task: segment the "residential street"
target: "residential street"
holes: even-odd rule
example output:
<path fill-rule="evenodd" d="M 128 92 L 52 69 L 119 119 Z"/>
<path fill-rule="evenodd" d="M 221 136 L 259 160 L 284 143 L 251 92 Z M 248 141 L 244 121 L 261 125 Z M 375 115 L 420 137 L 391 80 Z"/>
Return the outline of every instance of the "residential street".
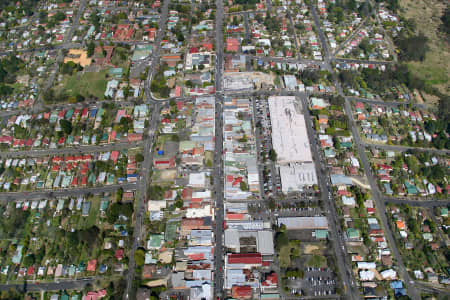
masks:
<path fill-rule="evenodd" d="M 326 162 L 322 157 L 322 152 L 319 148 L 317 139 L 313 127 L 313 123 L 308 108 L 308 101 L 306 95 L 304 95 L 299 98 L 301 98 L 308 133 L 314 160 L 321 193 L 321 199 L 325 205 L 325 209 L 328 213 L 328 217 L 331 234 L 330 240 L 332 241 L 334 248 L 338 269 L 339 270 L 344 287 L 344 293 L 352 299 L 358 299 L 361 297 L 358 289 L 352 276 L 351 262 L 349 260 L 348 262 L 343 233 L 340 227 L 340 223 L 337 217 L 335 200 L 332 196 L 332 188 Z"/>
<path fill-rule="evenodd" d="M 38 157 L 42 157 L 60 155 L 79 154 L 83 153 L 96 152 L 104 152 L 116 150 L 117 151 L 138 147 L 142 145 L 141 141 L 137 142 L 121 142 L 102 145 L 95 145 L 79 146 L 63 148 L 56 149 L 36 150 L 4 151 L 0 152 L 0 158 Z"/>
<path fill-rule="evenodd" d="M 133 243 L 130 250 L 128 269 L 126 277 L 127 284 L 123 299 L 134 299 L 134 289 L 132 289 L 135 276 L 135 263 L 134 254 L 138 247 L 142 245 L 142 239 L 143 235 L 142 228 L 145 215 L 148 185 L 150 179 L 149 175 L 153 160 L 153 145 L 160 118 L 161 105 L 157 102 L 150 106 L 152 113 L 149 119 L 148 137 L 145 141 L 143 153 L 144 153 L 144 161 L 141 167 L 141 178 L 139 182 L 138 193 L 139 197 L 135 204 L 135 226 L 133 234 Z M 168 12 L 168 7 L 171 0 L 165 0 L 163 4 L 161 17 L 159 24 L 159 33 L 156 42 L 157 47 L 153 53 L 150 67 L 148 77 L 145 83 L 145 87 L 144 93 L 146 100 L 152 99 L 150 88 L 151 79 L 154 71 L 156 70 L 156 65 L 159 61 L 160 44 L 166 27 Z"/>
<path fill-rule="evenodd" d="M 68 197 L 74 197 L 90 193 L 94 194 L 98 194 L 106 192 L 111 192 L 116 190 L 119 188 L 123 188 L 124 190 L 131 189 L 136 189 L 136 183 L 125 183 L 123 184 L 117 184 L 106 186 L 87 188 L 86 187 L 65 189 L 55 190 L 49 190 L 29 192 L 18 192 L 0 193 L 0 201 L 6 201 L 11 202 L 29 200 L 39 200 L 47 198 Z"/>

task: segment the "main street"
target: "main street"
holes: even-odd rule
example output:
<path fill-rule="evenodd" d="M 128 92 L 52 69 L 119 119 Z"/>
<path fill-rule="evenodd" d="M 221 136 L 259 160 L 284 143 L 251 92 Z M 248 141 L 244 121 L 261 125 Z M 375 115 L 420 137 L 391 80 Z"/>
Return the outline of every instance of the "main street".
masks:
<path fill-rule="evenodd" d="M 224 270 L 223 233 L 224 214 L 223 195 L 223 167 L 222 163 L 223 141 L 223 100 L 222 89 L 223 55 L 223 34 L 222 30 L 223 16 L 223 5 L 222 0 L 216 0 L 216 23 L 215 27 L 216 33 L 216 56 L 215 67 L 216 73 L 215 80 L 216 94 L 215 117 L 215 141 L 214 164 L 214 172 L 215 204 L 215 224 L 214 228 L 215 244 L 214 252 L 215 256 L 214 289 L 214 296 L 222 299 L 223 295 L 224 279 Z"/>

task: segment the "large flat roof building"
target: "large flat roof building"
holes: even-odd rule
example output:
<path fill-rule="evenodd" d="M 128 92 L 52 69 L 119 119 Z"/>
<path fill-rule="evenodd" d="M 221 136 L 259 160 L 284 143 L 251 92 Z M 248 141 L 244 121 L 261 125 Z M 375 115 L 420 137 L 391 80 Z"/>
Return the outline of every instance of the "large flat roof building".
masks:
<path fill-rule="evenodd" d="M 277 162 L 280 164 L 284 164 L 298 162 L 312 162 L 312 157 L 309 139 L 307 133 L 304 115 L 301 112 L 301 105 L 294 96 L 273 96 L 268 99 L 269 104 L 270 116 L 272 124 L 272 141 L 274 149 L 277 154 Z"/>
<path fill-rule="evenodd" d="M 280 217 L 277 219 L 278 225 L 284 224 L 287 230 L 295 230 L 318 229 L 328 229 L 328 222 L 326 217 L 322 216 L 315 217 Z"/>
<path fill-rule="evenodd" d="M 225 247 L 232 249 L 232 251 L 239 254 L 241 250 L 241 246 L 244 248 L 249 247 L 256 246 L 256 251 L 264 255 L 274 255 L 274 248 L 272 231 L 267 230 L 253 231 L 249 231 L 233 229 L 227 229 L 224 231 L 225 239 Z M 241 245 L 241 239 L 247 242 Z M 254 240 L 254 244 L 249 243 L 250 240 Z"/>
<path fill-rule="evenodd" d="M 284 193 L 300 191 L 304 188 L 302 187 L 311 186 L 318 183 L 317 177 L 314 163 L 309 162 L 307 163 L 292 163 L 288 165 L 280 165 L 279 169 L 282 185 L 282 192 Z"/>

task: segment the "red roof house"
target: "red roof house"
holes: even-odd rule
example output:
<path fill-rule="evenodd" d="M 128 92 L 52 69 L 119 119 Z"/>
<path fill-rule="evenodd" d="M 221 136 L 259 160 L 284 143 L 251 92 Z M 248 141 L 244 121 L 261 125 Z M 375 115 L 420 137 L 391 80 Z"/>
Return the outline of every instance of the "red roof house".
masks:
<path fill-rule="evenodd" d="M 262 255 L 259 253 L 249 253 L 245 254 L 229 254 L 228 257 L 228 264 L 238 264 L 249 265 L 260 266 L 262 263 Z"/>

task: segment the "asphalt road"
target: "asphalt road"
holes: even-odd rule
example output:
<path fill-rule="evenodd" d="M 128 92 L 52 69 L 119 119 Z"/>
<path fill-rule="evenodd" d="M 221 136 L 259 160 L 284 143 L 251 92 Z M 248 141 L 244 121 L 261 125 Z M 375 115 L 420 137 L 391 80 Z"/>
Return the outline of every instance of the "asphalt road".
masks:
<path fill-rule="evenodd" d="M 340 58 L 332 58 L 331 60 L 335 62 L 336 63 L 348 63 L 363 64 L 382 65 L 392 64 L 395 62 L 391 61 L 387 61 L 373 60 L 360 60 L 356 59 Z"/>
<path fill-rule="evenodd" d="M 23 293 L 28 292 L 48 291 L 52 291 L 82 289 L 88 284 L 93 284 L 97 278 L 82 278 L 74 280 L 67 281 L 63 281 L 47 283 L 35 283 L 13 284 L 0 284 L 0 291 L 7 291 L 13 289 Z"/>
<path fill-rule="evenodd" d="M 127 285 L 123 296 L 123 300 L 134 299 L 133 283 L 136 275 L 134 255 L 138 247 L 144 243 L 142 242 L 143 236 L 143 219 L 145 216 L 147 192 L 148 183 L 150 179 L 149 176 L 153 159 L 153 145 L 160 117 L 161 104 L 157 101 L 151 102 L 151 109 L 152 113 L 149 119 L 148 137 L 145 142 L 143 152 L 144 156 L 144 160 L 141 167 L 141 179 L 139 183 L 139 197 L 136 201 L 135 206 L 135 225 L 133 235 L 133 240 L 129 258 L 128 270 L 126 277 Z M 159 61 L 160 50 L 161 46 L 160 44 L 166 28 L 168 13 L 168 7 L 171 0 L 165 0 L 163 3 L 161 17 L 159 21 L 159 29 L 155 43 L 155 47 L 152 57 L 147 79 L 144 86 L 144 94 L 146 101 L 150 101 L 152 98 L 150 88 L 151 79 Z"/>
<path fill-rule="evenodd" d="M 224 280 L 224 261 L 223 242 L 222 238 L 223 234 L 224 211 L 223 196 L 223 168 L 222 163 L 223 141 L 223 123 L 222 119 L 223 113 L 222 79 L 223 69 L 223 33 L 222 29 L 223 21 L 223 4 L 222 0 L 216 0 L 216 28 L 216 60 L 215 64 L 216 74 L 215 82 L 216 92 L 215 119 L 215 140 L 214 163 L 214 184 L 216 200 L 215 201 L 215 224 L 214 228 L 215 244 L 214 253 L 215 257 L 214 288 L 214 296 L 222 300 L 225 295 L 223 294 Z"/>
<path fill-rule="evenodd" d="M 346 98 L 344 106 L 344 109 L 350 121 L 350 125 L 354 141 L 361 161 L 363 166 L 371 188 L 372 196 L 376 203 L 380 218 L 382 227 L 384 230 L 385 236 L 390 246 L 400 274 L 408 291 L 408 295 L 414 300 L 420 299 L 417 289 L 415 288 L 414 283 L 406 270 L 396 245 L 391 231 L 387 221 L 385 206 L 381 196 L 376 182 L 371 171 L 370 165 L 359 135 L 356 125 L 353 119 L 352 111 L 350 105 L 350 100 L 345 97 L 341 85 L 331 67 L 331 59 L 329 55 L 327 43 L 326 43 L 316 11 L 313 5 L 311 5 L 311 10 L 315 23 L 319 33 L 319 36 L 325 55 L 326 68 L 333 74 L 334 81 L 338 93 Z"/>
<path fill-rule="evenodd" d="M 135 292 L 132 288 L 135 277 L 135 265 L 134 254 L 138 247 L 142 245 L 145 232 L 142 231 L 143 227 L 143 219 L 146 215 L 146 209 L 147 191 L 148 183 L 150 179 L 149 174 L 153 159 L 153 145 L 156 133 L 157 127 L 159 123 L 160 111 L 161 108 L 159 104 L 154 104 L 152 107 L 152 114 L 149 119 L 150 125 L 148 131 L 148 139 L 146 139 L 144 147 L 144 160 L 141 167 L 141 177 L 138 188 L 139 194 L 139 198 L 136 199 L 135 208 L 135 225 L 133 233 L 133 241 L 129 257 L 128 270 L 126 277 L 127 283 L 123 299 L 133 299 L 134 293 Z"/>
<path fill-rule="evenodd" d="M 372 144 L 364 142 L 361 142 L 363 145 L 380 149 L 385 150 L 405 152 L 406 151 L 424 151 L 434 153 L 441 155 L 448 155 L 450 154 L 450 150 L 444 149 L 428 148 L 418 147 L 414 147 L 397 145 L 377 144 Z"/>
<path fill-rule="evenodd" d="M 363 26 L 364 26 L 368 19 L 368 17 L 366 17 L 353 32 L 348 38 L 341 43 L 339 45 L 334 51 L 333 54 L 333 56 L 337 55 L 337 53 L 341 50 L 354 38 L 356 34 L 358 34 Z"/>
<path fill-rule="evenodd" d="M 406 107 L 412 103 L 409 101 L 405 101 L 401 102 L 397 101 L 387 101 L 373 100 L 365 98 L 359 97 L 349 96 L 351 97 L 347 97 L 347 99 L 354 101 L 362 102 L 368 104 L 380 106 L 389 107 Z M 416 104 L 412 104 L 413 106 L 418 107 L 425 107 L 425 105 Z"/>
<path fill-rule="evenodd" d="M 382 228 L 383 228 L 385 237 L 388 242 L 397 266 L 397 269 L 403 280 L 408 291 L 408 295 L 414 300 L 419 300 L 420 296 L 411 278 L 404 265 L 403 260 L 399 252 L 396 244 L 386 216 L 386 208 L 376 181 L 372 173 L 371 167 L 360 138 L 356 123 L 354 121 L 350 105 L 350 101 L 346 99 L 344 107 L 346 115 L 347 115 L 350 121 L 350 125 L 354 141 L 357 148 L 358 154 L 370 185 L 372 198 L 375 200 L 377 209 L 378 210 Z"/>
<path fill-rule="evenodd" d="M 60 155 L 75 154 L 93 152 L 103 152 L 116 150 L 120 151 L 120 150 L 132 148 L 140 146 L 143 142 L 120 142 L 116 143 L 101 145 L 95 145 L 79 146 L 63 148 L 55 149 L 34 150 L 6 151 L 0 152 L 0 158 L 6 158 L 29 157 L 38 157 Z"/>
<path fill-rule="evenodd" d="M 152 78 L 153 74 L 156 70 L 160 62 L 160 58 L 161 42 L 165 32 L 167 24 L 168 16 L 168 7 L 170 3 L 170 0 L 164 0 L 161 12 L 161 16 L 159 22 L 158 30 L 154 44 L 154 49 L 152 54 L 151 63 L 149 69 L 148 75 L 146 80 L 144 86 L 145 99 L 147 103 L 157 103 L 162 101 L 153 98 L 150 88 Z"/>
<path fill-rule="evenodd" d="M 389 203 L 399 205 L 406 205 L 424 207 L 435 207 L 446 206 L 450 205 L 450 201 L 449 199 L 437 200 L 420 200 L 404 199 L 385 197 L 384 200 L 385 203 Z"/>
<path fill-rule="evenodd" d="M 308 107 L 308 102 L 306 94 L 300 97 L 302 102 L 307 130 L 317 174 L 322 202 L 327 212 L 328 221 L 331 232 L 330 240 L 333 242 L 337 265 L 340 276 L 344 286 L 344 292 L 346 296 L 352 299 L 359 299 L 360 297 L 358 288 L 353 284 L 351 264 L 345 251 L 345 243 L 336 211 L 336 205 L 332 193 L 332 188 L 325 157 L 323 157 L 321 149 L 319 149 L 317 137 L 313 129 L 314 125 Z"/>
<path fill-rule="evenodd" d="M 123 188 L 125 190 L 131 190 L 136 189 L 137 183 L 125 183 L 123 184 L 117 184 L 105 186 L 96 187 L 88 188 L 76 188 L 56 190 L 49 190 L 29 192 L 16 192 L 0 193 L 0 201 L 5 201 L 12 202 L 20 200 L 35 200 L 52 198 L 65 197 L 73 197 L 90 193 L 92 194 L 96 194 L 115 191 L 119 188 Z"/>
<path fill-rule="evenodd" d="M 332 197 L 328 193 L 331 189 L 328 179 L 325 175 L 327 166 L 320 159 L 320 164 L 317 176 L 318 176 L 321 193 L 324 203 L 328 206 L 330 225 L 332 233 L 335 238 L 334 245 L 339 272 L 344 286 L 346 298 L 357 299 L 361 298 L 360 297 L 359 289 L 353 286 L 352 272 L 348 269 L 351 264 L 346 263 L 345 260 L 347 256 L 345 252 L 345 246 L 343 233 L 341 232 L 340 223 L 336 216 L 336 207 Z M 329 72 L 333 72 L 330 62 L 330 57 L 327 43 L 321 27 L 320 21 L 315 8 L 313 4 L 311 4 L 310 9 L 312 15 L 318 32 L 325 59 L 325 67 Z M 318 148 L 315 138 L 310 139 L 310 143 L 312 146 L 312 152 L 321 155 L 322 152 Z M 309 133 L 312 129 L 312 122 L 308 111 L 305 115 L 305 120 L 311 125 L 307 127 Z M 308 107 L 305 95 L 302 99 L 303 107 Z M 316 157 L 316 169 L 317 167 L 318 160 Z"/>
<path fill-rule="evenodd" d="M 297 57 L 291 58 L 282 57 L 264 56 L 260 56 L 248 54 L 242 54 L 245 56 L 249 59 L 253 59 L 260 60 L 264 62 L 272 62 L 299 64 L 316 65 L 320 66 L 324 66 L 324 62 L 322 61 L 310 59 L 296 58 Z"/>

